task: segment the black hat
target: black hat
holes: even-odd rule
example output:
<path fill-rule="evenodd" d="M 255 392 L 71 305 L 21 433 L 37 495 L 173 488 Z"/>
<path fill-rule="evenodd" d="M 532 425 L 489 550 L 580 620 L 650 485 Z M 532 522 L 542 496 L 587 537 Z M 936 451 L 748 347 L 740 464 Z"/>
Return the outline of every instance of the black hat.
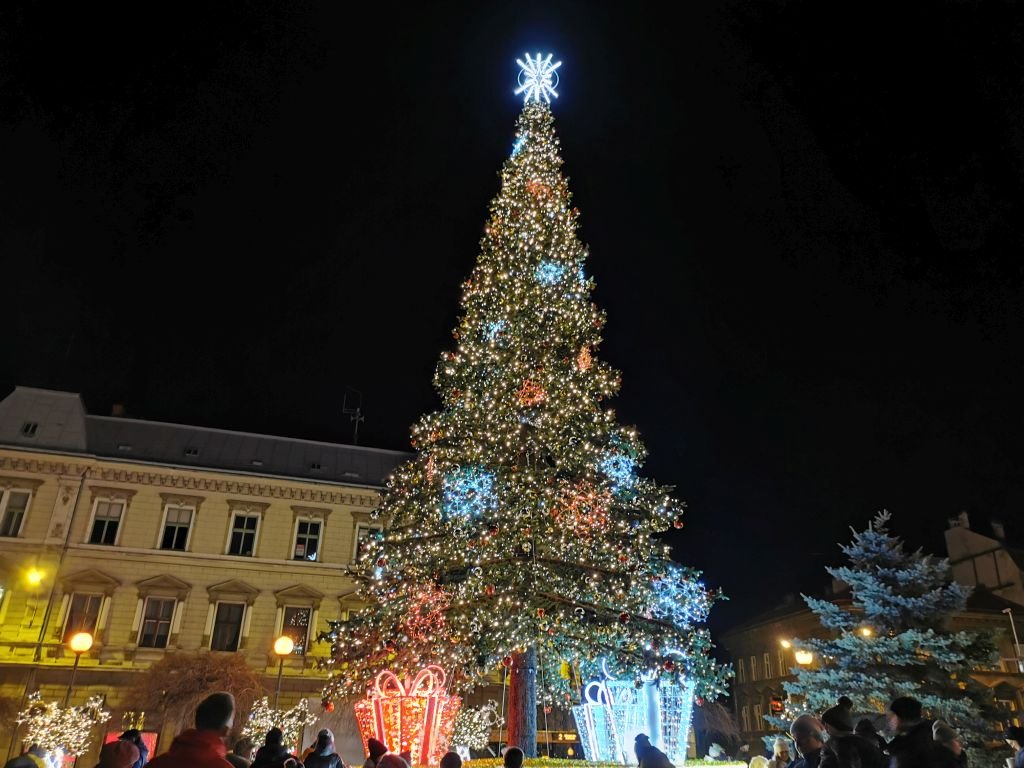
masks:
<path fill-rule="evenodd" d="M 921 718 L 922 712 L 922 705 L 920 701 L 908 696 L 903 696 L 895 699 L 890 705 L 889 710 L 902 720 L 917 720 Z"/>
<path fill-rule="evenodd" d="M 854 727 L 849 709 L 844 706 L 839 705 L 826 710 L 821 717 L 822 722 L 835 728 L 840 731 L 847 732 L 852 732 Z"/>

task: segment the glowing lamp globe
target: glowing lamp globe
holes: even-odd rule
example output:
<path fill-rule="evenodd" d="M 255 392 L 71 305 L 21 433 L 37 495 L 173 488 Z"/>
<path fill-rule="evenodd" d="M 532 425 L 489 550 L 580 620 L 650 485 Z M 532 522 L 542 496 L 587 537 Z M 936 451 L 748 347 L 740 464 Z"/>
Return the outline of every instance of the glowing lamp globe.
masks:
<path fill-rule="evenodd" d="M 812 664 L 814 659 L 814 656 L 812 652 L 804 650 L 798 650 L 795 654 L 795 659 L 798 664 L 805 666 Z"/>
<path fill-rule="evenodd" d="M 79 654 L 86 652 L 93 646 L 93 636 L 87 632 L 79 632 L 71 637 L 68 646 L 74 653 Z"/>
<path fill-rule="evenodd" d="M 275 640 L 273 648 L 275 653 L 280 656 L 285 656 L 291 654 L 294 648 L 294 642 L 291 637 L 285 636 L 281 636 Z"/>
<path fill-rule="evenodd" d="M 792 647 L 792 643 L 789 640 L 783 639 L 780 642 L 781 647 L 785 649 L 789 649 Z"/>
<path fill-rule="evenodd" d="M 29 585 L 35 587 L 40 585 L 43 579 L 43 573 L 36 568 L 31 568 L 26 575 L 26 580 L 28 581 Z"/>

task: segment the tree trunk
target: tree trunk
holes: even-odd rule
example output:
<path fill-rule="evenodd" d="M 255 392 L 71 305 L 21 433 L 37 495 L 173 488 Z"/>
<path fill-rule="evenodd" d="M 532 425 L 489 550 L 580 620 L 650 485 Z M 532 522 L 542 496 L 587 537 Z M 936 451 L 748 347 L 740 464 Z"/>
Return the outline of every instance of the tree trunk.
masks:
<path fill-rule="evenodd" d="M 525 652 L 512 655 L 513 662 L 510 672 L 510 681 L 508 719 L 508 745 L 521 748 L 526 757 L 537 757 L 537 691 L 536 687 L 537 667 L 537 649 L 531 645 Z"/>

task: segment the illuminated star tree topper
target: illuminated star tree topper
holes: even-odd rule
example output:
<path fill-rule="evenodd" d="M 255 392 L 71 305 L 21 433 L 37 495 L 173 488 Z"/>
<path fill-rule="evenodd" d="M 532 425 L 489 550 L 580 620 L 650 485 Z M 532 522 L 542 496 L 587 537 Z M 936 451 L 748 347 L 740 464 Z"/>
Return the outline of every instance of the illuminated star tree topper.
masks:
<path fill-rule="evenodd" d="M 524 103 L 534 102 L 550 104 L 550 97 L 558 97 L 556 90 L 559 78 L 556 70 L 562 65 L 561 61 L 552 63 L 553 54 L 548 54 L 546 58 L 542 58 L 539 52 L 534 59 L 527 53 L 525 62 L 521 59 L 517 59 L 517 63 L 521 68 L 518 81 L 520 86 L 515 90 L 515 95 L 524 94 Z"/>

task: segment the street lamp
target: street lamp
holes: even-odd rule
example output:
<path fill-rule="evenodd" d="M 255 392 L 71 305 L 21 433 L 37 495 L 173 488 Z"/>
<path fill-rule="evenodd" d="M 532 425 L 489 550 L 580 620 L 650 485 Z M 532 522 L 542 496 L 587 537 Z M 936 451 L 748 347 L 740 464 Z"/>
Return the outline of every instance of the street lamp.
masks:
<path fill-rule="evenodd" d="M 798 664 L 803 666 L 807 666 L 813 663 L 814 660 L 814 656 L 812 652 L 805 650 L 797 650 L 795 653 L 795 659 Z"/>
<path fill-rule="evenodd" d="M 781 639 L 780 642 L 781 647 L 788 650 L 792 647 L 792 642 L 786 639 Z"/>
<path fill-rule="evenodd" d="M 858 630 L 860 635 L 863 637 L 868 638 L 872 637 L 874 633 L 872 628 L 867 626 L 863 626 Z"/>
<path fill-rule="evenodd" d="M 87 632 L 79 632 L 72 636 L 68 644 L 69 649 L 75 653 L 75 660 L 67 689 L 64 703 L 64 707 L 68 706 L 81 656 L 91 648 L 93 644 L 93 636 Z"/>
<path fill-rule="evenodd" d="M 279 702 L 283 669 L 283 664 L 285 657 L 291 654 L 294 648 L 294 640 L 285 634 L 275 640 L 273 648 L 275 654 L 279 655 L 279 668 L 277 678 L 277 685 L 275 699 L 275 711 L 279 706 Z"/>

